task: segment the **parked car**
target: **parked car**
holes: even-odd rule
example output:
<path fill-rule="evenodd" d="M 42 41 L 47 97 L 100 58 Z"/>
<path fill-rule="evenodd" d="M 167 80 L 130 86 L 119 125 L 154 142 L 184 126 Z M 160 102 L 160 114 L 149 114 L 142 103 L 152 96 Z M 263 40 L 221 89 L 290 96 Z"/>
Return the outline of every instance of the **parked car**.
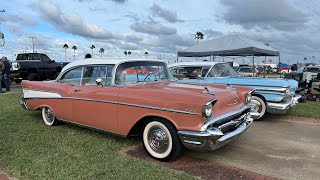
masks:
<path fill-rule="evenodd" d="M 248 104 L 251 99 L 252 88 L 222 85 L 216 85 L 187 84 L 176 82 L 164 62 L 158 60 L 144 59 L 92 59 L 75 61 L 65 66 L 55 81 L 38 82 L 22 81 L 23 95 L 21 105 L 30 111 L 41 110 L 44 123 L 50 126 L 55 125 L 60 121 L 65 121 L 109 132 L 123 136 L 141 135 L 144 147 L 151 156 L 162 161 L 174 160 L 180 153 L 183 146 L 195 150 L 205 151 L 217 149 L 235 139 L 251 125 L 250 108 Z M 151 70 L 149 74 L 133 73 L 132 69 L 138 71 L 147 69 Z M 126 71 L 130 69 L 130 74 Z"/>
<path fill-rule="evenodd" d="M 240 75 L 248 77 L 258 77 L 259 73 L 259 70 L 258 69 L 251 66 L 241 66 L 243 67 L 239 67 L 238 72 Z"/>
<path fill-rule="evenodd" d="M 295 93 L 298 87 L 298 82 L 290 79 L 262 78 L 243 77 L 226 63 L 218 62 L 182 62 L 169 65 L 169 68 L 172 73 L 174 77 L 180 79 L 180 82 L 197 82 L 213 84 L 227 84 L 243 86 L 250 87 L 256 89 L 254 93 L 252 98 L 251 105 L 253 105 L 251 114 L 254 115 L 254 119 L 261 119 L 265 114 L 267 112 L 274 114 L 284 114 L 288 112 L 298 101 L 301 96 Z"/>
<path fill-rule="evenodd" d="M 60 72 L 62 68 L 62 65 L 49 58 L 46 54 L 38 53 L 20 53 L 22 54 L 18 54 L 15 62 L 12 62 L 12 66 L 11 79 L 15 81 L 16 83 L 20 83 L 23 80 L 37 81 L 56 78 L 57 76 Z"/>
<path fill-rule="evenodd" d="M 305 81 L 305 79 L 308 83 L 311 80 L 317 79 L 318 75 L 320 72 L 320 67 L 314 66 L 303 66 L 305 67 L 300 67 L 297 71 L 297 72 L 300 76 L 300 80 L 303 81 Z"/>

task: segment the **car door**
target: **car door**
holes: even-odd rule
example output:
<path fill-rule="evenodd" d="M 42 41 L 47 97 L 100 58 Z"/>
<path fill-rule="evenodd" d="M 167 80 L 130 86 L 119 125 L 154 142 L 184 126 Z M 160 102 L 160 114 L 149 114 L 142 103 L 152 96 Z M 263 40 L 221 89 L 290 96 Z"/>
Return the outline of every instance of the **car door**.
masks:
<path fill-rule="evenodd" d="M 73 95 L 74 87 L 80 85 L 82 72 L 82 67 L 76 67 L 71 69 L 64 72 L 64 73 L 57 82 L 53 81 L 52 81 L 51 90 L 52 91 L 56 92 L 62 95 L 62 98 L 58 99 L 57 100 L 56 104 L 55 112 L 58 118 L 66 121 L 75 122 L 72 115 L 72 111 L 73 111 L 72 107 L 73 101 L 72 97 Z"/>
<path fill-rule="evenodd" d="M 53 62 L 55 61 L 51 61 L 51 60 L 48 56 L 44 54 L 40 54 L 42 65 L 42 72 L 46 79 L 49 79 L 54 76 L 56 72 L 56 68 L 57 68 L 55 63 Z"/>
<path fill-rule="evenodd" d="M 75 86 L 72 88 L 73 92 L 73 118 L 77 123 L 91 127 L 111 132 L 116 132 L 117 130 L 116 112 L 117 108 L 117 99 L 119 88 L 118 86 L 112 86 L 111 84 L 113 65 L 100 65 L 96 66 L 83 66 L 83 72 L 82 79 L 79 86 Z M 102 79 L 102 85 L 96 85 L 96 79 Z"/>

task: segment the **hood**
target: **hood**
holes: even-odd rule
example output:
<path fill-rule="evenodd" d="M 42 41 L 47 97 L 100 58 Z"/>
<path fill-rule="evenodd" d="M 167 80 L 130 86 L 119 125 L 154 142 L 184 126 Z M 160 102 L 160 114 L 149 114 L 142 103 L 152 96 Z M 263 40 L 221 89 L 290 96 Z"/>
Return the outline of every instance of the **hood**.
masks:
<path fill-rule="evenodd" d="M 148 93 L 152 92 L 152 94 L 156 94 L 157 98 L 159 98 L 167 102 L 169 101 L 173 101 L 178 104 L 187 104 L 191 106 L 197 107 L 197 111 L 198 113 L 202 112 L 202 106 L 214 99 L 217 100 L 214 106 L 215 115 L 224 113 L 240 108 L 245 104 L 241 100 L 237 93 L 236 89 L 230 88 L 217 88 L 210 85 L 200 84 L 194 83 L 196 84 L 188 84 L 176 82 L 153 82 L 155 83 L 150 83 L 135 85 L 131 86 L 131 88 L 143 89 Z M 205 92 L 205 88 L 206 88 L 209 93 Z M 147 96 L 147 93 L 144 95 Z"/>
<path fill-rule="evenodd" d="M 274 78 L 263 78 L 243 77 L 220 77 L 212 78 L 207 78 L 198 80 L 196 79 L 180 80 L 183 82 L 195 82 L 208 83 L 227 84 L 238 85 L 249 86 L 256 89 L 262 88 L 264 89 L 270 87 L 290 87 L 290 91 L 295 91 L 298 87 L 298 82 L 294 80 L 290 79 Z"/>

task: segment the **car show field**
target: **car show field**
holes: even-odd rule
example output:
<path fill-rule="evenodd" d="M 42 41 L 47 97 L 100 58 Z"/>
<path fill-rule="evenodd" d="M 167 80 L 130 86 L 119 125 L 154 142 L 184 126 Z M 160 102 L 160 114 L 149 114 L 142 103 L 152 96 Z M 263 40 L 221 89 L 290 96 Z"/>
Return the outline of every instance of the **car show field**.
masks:
<path fill-rule="evenodd" d="M 202 153 L 190 151 L 186 151 L 175 162 L 163 163 L 151 159 L 143 149 L 142 144 L 138 138 L 124 139 L 67 124 L 63 124 L 52 129 L 42 124 L 39 111 L 31 113 L 21 109 L 17 102 L 21 96 L 20 92 L 4 94 L 0 98 L 1 102 L 5 102 L 7 106 L 1 109 L 0 113 L 7 112 L 8 115 L 0 117 L 0 128 L 2 139 L 0 146 L 1 161 L 0 168 L 6 171 L 8 175 L 21 179 L 28 178 L 37 179 L 54 177 L 95 178 L 132 178 L 136 179 L 143 178 L 146 173 L 150 178 L 159 176 L 178 179 L 192 179 L 192 176 L 204 179 L 215 179 L 211 177 L 226 179 L 233 177 L 252 179 L 250 178 L 314 179 L 320 175 L 318 150 L 320 145 L 319 139 L 320 119 L 303 118 L 291 116 L 268 116 L 261 121 L 254 122 L 249 130 L 236 141 L 218 150 L 208 153 Z M 308 106 L 311 111 L 319 110 L 319 105 Z M 133 152 L 127 154 L 128 148 Z M 83 171 L 77 171 L 80 166 Z M 214 176 L 221 172 L 220 176 Z M 298 104 L 297 109 L 302 104 Z M 208 168 L 203 168 L 204 164 Z"/>

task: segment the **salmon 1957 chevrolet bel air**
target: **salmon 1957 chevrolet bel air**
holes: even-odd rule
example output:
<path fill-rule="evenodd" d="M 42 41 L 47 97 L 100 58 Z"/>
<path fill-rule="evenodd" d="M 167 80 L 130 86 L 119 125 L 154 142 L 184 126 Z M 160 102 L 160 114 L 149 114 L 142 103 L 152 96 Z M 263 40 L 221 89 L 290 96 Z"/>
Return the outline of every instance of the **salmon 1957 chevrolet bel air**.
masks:
<path fill-rule="evenodd" d="M 144 59 L 85 59 L 72 62 L 64 67 L 56 80 L 43 82 L 27 81 L 22 81 L 23 95 L 20 104 L 29 111 L 42 110 L 42 118 L 45 124 L 50 126 L 57 125 L 60 121 L 64 121 L 124 136 L 141 135 L 144 147 L 152 157 L 162 161 L 174 160 L 181 152 L 184 146 L 190 149 L 202 151 L 208 151 L 216 149 L 230 142 L 246 131 L 252 122 L 250 112 L 251 88 L 226 85 L 188 84 L 176 82 L 164 62 L 158 60 Z"/>

